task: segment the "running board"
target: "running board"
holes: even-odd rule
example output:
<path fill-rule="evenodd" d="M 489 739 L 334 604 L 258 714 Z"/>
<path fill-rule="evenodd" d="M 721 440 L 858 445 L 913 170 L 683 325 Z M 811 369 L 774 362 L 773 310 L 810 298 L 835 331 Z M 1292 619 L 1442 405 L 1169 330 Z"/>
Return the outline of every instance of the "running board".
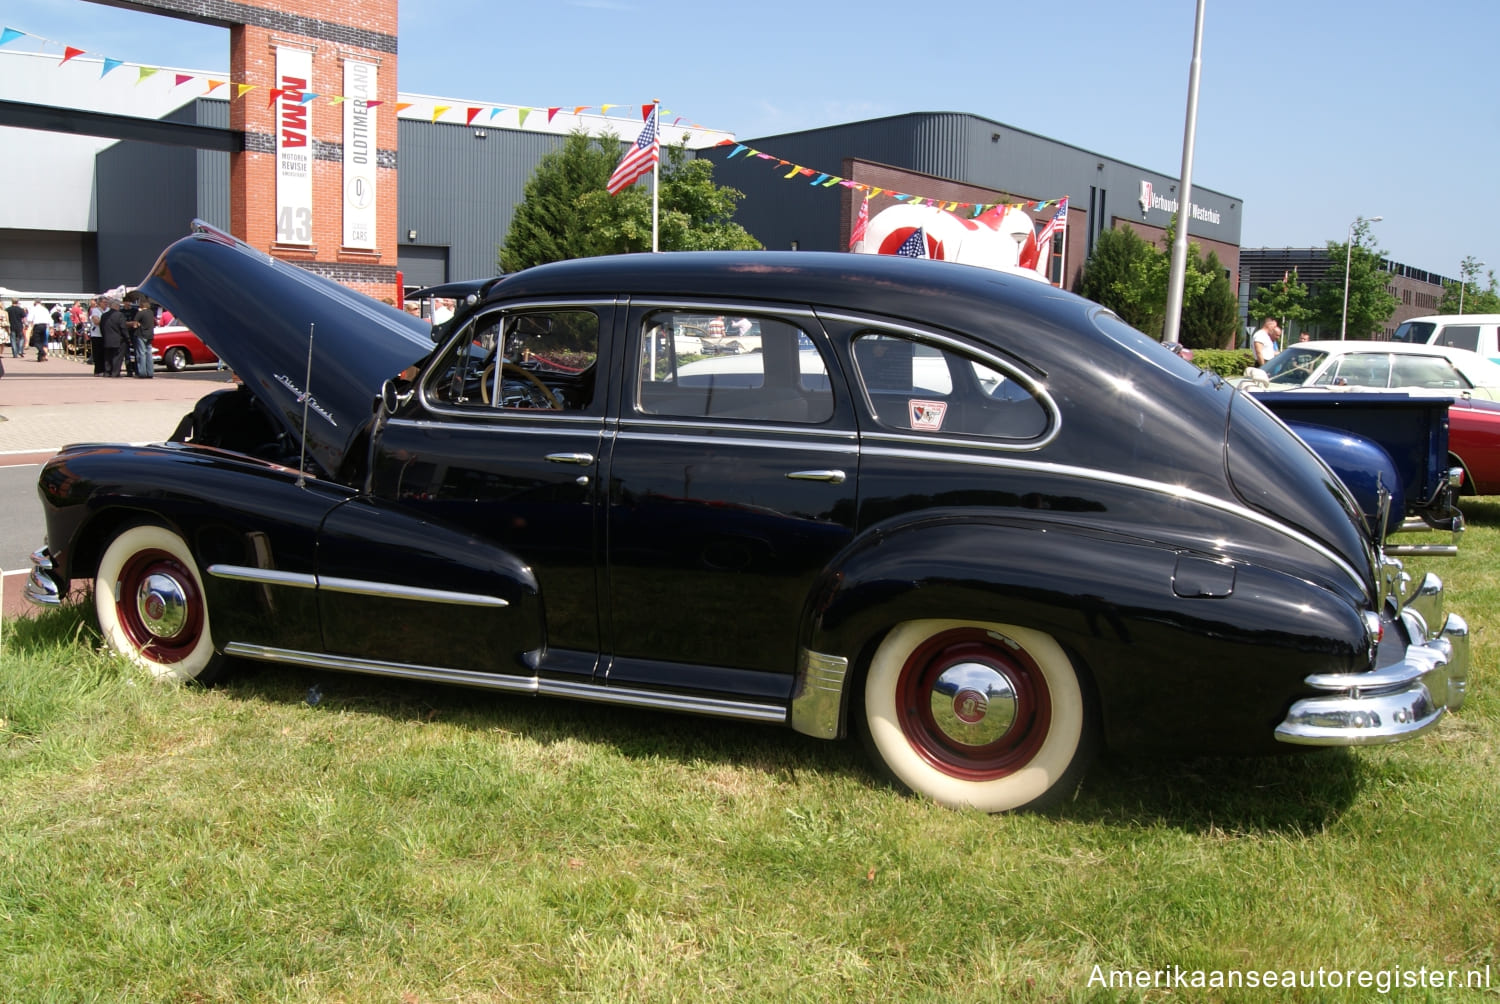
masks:
<path fill-rule="evenodd" d="M 397 663 L 232 642 L 224 646 L 224 655 L 257 661 L 493 690 L 537 696 L 548 696 L 606 704 L 680 712 L 697 715 L 783 725 L 787 720 L 787 710 L 783 706 L 660 692 L 531 676 L 527 677 Z"/>

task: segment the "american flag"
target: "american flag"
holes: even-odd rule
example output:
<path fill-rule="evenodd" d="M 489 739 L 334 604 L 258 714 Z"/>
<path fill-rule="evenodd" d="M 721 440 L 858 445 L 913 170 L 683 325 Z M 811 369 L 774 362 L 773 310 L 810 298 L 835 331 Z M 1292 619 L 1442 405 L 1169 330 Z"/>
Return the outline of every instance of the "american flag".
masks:
<path fill-rule="evenodd" d="M 605 185 L 609 194 L 614 195 L 628 187 L 657 163 L 659 156 L 659 144 L 657 126 L 658 108 L 653 106 L 635 143 L 623 157 Z"/>
<path fill-rule="evenodd" d="M 1052 239 L 1056 233 L 1061 233 L 1065 228 L 1068 209 L 1068 201 L 1065 196 L 1060 202 L 1058 210 L 1046 224 L 1036 238 L 1039 246 L 1045 248 Z"/>
<path fill-rule="evenodd" d="M 918 227 L 902 244 L 895 253 L 898 256 L 917 258 L 929 258 L 924 228 Z"/>
<path fill-rule="evenodd" d="M 869 214 L 869 199 L 867 196 L 862 202 L 851 236 L 849 246 L 851 250 L 855 249 L 856 245 L 865 238 L 867 229 Z"/>

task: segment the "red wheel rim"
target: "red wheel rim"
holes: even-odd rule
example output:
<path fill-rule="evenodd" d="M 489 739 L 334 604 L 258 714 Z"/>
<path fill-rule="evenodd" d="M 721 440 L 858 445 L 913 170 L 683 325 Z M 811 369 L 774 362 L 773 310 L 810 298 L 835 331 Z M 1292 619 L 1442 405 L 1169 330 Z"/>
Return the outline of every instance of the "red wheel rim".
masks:
<path fill-rule="evenodd" d="M 204 603 L 193 572 L 169 551 L 147 548 L 132 555 L 121 569 L 117 582 L 115 609 L 119 623 L 134 649 L 145 659 L 161 664 L 174 664 L 188 657 L 197 648 L 204 622 Z"/>
<path fill-rule="evenodd" d="M 959 628 L 935 634 L 911 653 L 900 671 L 896 691 L 897 722 L 909 743 L 927 763 L 946 774 L 967 780 L 982 781 L 1003 778 L 1030 764 L 1046 740 L 1051 724 L 1050 692 L 1040 668 L 1022 648 L 1012 646 L 998 636 L 980 628 Z M 989 687 L 969 685 L 967 681 L 989 682 Z"/>

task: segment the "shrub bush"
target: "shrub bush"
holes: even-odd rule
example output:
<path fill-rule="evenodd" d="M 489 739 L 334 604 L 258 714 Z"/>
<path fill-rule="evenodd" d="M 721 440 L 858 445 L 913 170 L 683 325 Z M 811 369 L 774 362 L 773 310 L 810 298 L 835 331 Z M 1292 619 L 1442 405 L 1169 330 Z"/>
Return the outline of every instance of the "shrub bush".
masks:
<path fill-rule="evenodd" d="M 1216 373 L 1227 378 L 1243 376 L 1245 369 L 1254 365 L 1254 353 L 1247 349 L 1220 350 L 1212 349 L 1195 349 L 1192 362 L 1201 369 Z"/>

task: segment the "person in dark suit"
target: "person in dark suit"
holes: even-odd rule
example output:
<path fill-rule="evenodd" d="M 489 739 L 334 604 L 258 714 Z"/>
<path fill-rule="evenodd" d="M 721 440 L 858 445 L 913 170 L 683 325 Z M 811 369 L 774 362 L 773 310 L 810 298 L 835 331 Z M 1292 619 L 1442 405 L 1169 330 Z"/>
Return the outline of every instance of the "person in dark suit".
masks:
<path fill-rule="evenodd" d="M 116 299 L 109 299 L 107 308 L 100 321 L 102 347 L 104 355 L 104 363 L 102 375 L 108 377 L 119 377 L 125 347 L 131 336 L 126 316 L 121 309 L 120 301 Z"/>

